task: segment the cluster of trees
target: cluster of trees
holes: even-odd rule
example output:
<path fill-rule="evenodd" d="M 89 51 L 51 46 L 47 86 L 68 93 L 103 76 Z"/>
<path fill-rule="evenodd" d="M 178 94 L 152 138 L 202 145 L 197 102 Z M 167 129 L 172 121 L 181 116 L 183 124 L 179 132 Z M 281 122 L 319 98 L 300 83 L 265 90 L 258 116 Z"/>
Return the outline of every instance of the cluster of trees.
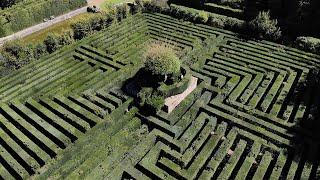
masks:
<path fill-rule="evenodd" d="M 0 37 L 3 37 L 43 21 L 45 18 L 49 18 L 51 16 L 56 16 L 85 5 L 87 3 L 86 0 L 33 0 L 28 3 L 21 2 L 21 4 L 17 4 L 9 8 L 0 11 Z"/>

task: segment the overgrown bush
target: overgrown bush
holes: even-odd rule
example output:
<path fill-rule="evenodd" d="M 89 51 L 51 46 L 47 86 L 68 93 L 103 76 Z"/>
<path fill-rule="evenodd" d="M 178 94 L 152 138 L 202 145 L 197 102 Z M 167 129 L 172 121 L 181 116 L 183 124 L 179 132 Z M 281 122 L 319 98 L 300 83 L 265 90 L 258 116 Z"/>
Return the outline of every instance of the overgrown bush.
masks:
<path fill-rule="evenodd" d="M 161 75 L 166 76 L 179 73 L 180 71 L 181 63 L 179 59 L 175 53 L 172 48 L 169 47 L 169 45 L 158 43 L 152 43 L 148 48 L 145 54 L 145 69 L 149 71 L 154 75 Z"/>
<path fill-rule="evenodd" d="M 16 41 L 17 42 L 12 42 L 6 43 L 3 47 L 3 53 L 1 53 L 6 61 L 4 63 L 6 67 L 16 69 L 20 68 L 22 66 L 28 62 L 34 59 L 34 51 L 32 46 L 30 45 L 26 46 L 21 43 L 22 42 Z"/>
<path fill-rule="evenodd" d="M 60 46 L 59 42 L 59 38 L 58 35 L 54 34 L 49 34 L 44 41 L 44 43 L 48 52 L 51 53 L 52 53 L 57 50 Z"/>
<path fill-rule="evenodd" d="M 200 22 L 201 23 L 206 23 L 208 21 L 209 15 L 208 17 L 208 12 L 202 11 L 200 11 L 196 16 L 196 21 Z"/>
<path fill-rule="evenodd" d="M 298 48 L 314 53 L 320 54 L 320 39 L 319 39 L 312 37 L 308 37 L 300 36 L 302 37 L 297 37 L 297 39 L 295 41 L 295 46 Z"/>
<path fill-rule="evenodd" d="M 80 20 L 72 24 L 71 26 L 73 30 L 74 38 L 78 40 L 83 38 L 95 32 L 95 31 L 99 31 L 108 26 L 112 22 L 114 18 L 113 16 L 106 13 L 102 13 L 94 16 L 84 17 Z"/>
<path fill-rule="evenodd" d="M 277 20 L 273 20 L 271 19 L 269 11 L 266 12 L 262 11 L 261 13 L 260 11 L 256 18 L 249 22 L 249 29 L 252 30 L 253 33 L 260 38 L 264 38 L 274 40 L 278 40 L 281 36 L 281 32 L 279 27 L 277 26 L 278 24 Z"/>
<path fill-rule="evenodd" d="M 165 101 L 164 97 L 162 96 L 153 94 L 152 96 L 147 99 L 146 100 L 145 105 L 147 109 L 153 113 L 155 113 L 159 112 L 164 105 Z"/>

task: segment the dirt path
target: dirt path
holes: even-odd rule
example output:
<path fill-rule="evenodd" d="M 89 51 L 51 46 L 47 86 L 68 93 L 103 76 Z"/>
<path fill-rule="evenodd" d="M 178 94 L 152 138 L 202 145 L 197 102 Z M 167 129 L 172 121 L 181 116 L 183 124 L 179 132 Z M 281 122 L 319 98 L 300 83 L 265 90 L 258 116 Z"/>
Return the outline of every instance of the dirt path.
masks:
<path fill-rule="evenodd" d="M 17 39 L 19 39 L 34 33 L 41 30 L 49 27 L 53 25 L 61 22 L 71 18 L 87 11 L 87 6 L 80 8 L 72 11 L 68 13 L 61 15 L 57 17 L 52 20 L 35 25 L 13 34 L 2 38 L 0 38 L 0 46 L 2 46 L 5 42 L 10 41 Z M 96 3 L 91 1 L 105 1 L 103 0 L 89 0 L 88 3 Z"/>

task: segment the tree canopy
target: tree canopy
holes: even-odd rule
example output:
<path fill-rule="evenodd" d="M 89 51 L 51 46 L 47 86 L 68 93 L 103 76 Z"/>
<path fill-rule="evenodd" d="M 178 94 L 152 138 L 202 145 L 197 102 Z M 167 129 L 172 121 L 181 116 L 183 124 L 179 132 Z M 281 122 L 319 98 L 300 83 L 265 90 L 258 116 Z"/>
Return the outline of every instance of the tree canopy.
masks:
<path fill-rule="evenodd" d="M 155 43 L 150 45 L 145 54 L 145 69 L 149 71 L 154 75 L 163 75 L 176 74 L 180 72 L 181 63 L 179 59 L 172 48 L 167 45 L 163 44 Z"/>

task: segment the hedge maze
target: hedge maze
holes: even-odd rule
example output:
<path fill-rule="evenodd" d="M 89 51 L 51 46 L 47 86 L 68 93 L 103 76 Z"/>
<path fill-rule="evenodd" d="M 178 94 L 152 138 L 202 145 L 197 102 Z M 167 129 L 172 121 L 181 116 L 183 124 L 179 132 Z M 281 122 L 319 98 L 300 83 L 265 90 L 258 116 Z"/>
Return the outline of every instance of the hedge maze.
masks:
<path fill-rule="evenodd" d="M 320 179 L 319 134 L 316 130 L 320 98 L 319 91 L 319 56 L 265 41 L 247 40 L 234 33 L 211 27 L 183 22 L 165 15 L 144 13 L 131 16 L 100 33 L 94 35 L 28 66 L 1 80 L 0 131 L 0 179 L 18 179 L 31 177 L 37 179 L 176 179 Z M 155 40 L 173 44 L 184 63 L 190 66 L 193 76 L 199 77 L 198 87 L 170 114 L 163 111 L 153 116 L 146 116 L 140 113 L 133 104 L 133 99 L 120 90 L 122 83 L 136 73 L 142 65 L 141 58 L 144 47 Z"/>

